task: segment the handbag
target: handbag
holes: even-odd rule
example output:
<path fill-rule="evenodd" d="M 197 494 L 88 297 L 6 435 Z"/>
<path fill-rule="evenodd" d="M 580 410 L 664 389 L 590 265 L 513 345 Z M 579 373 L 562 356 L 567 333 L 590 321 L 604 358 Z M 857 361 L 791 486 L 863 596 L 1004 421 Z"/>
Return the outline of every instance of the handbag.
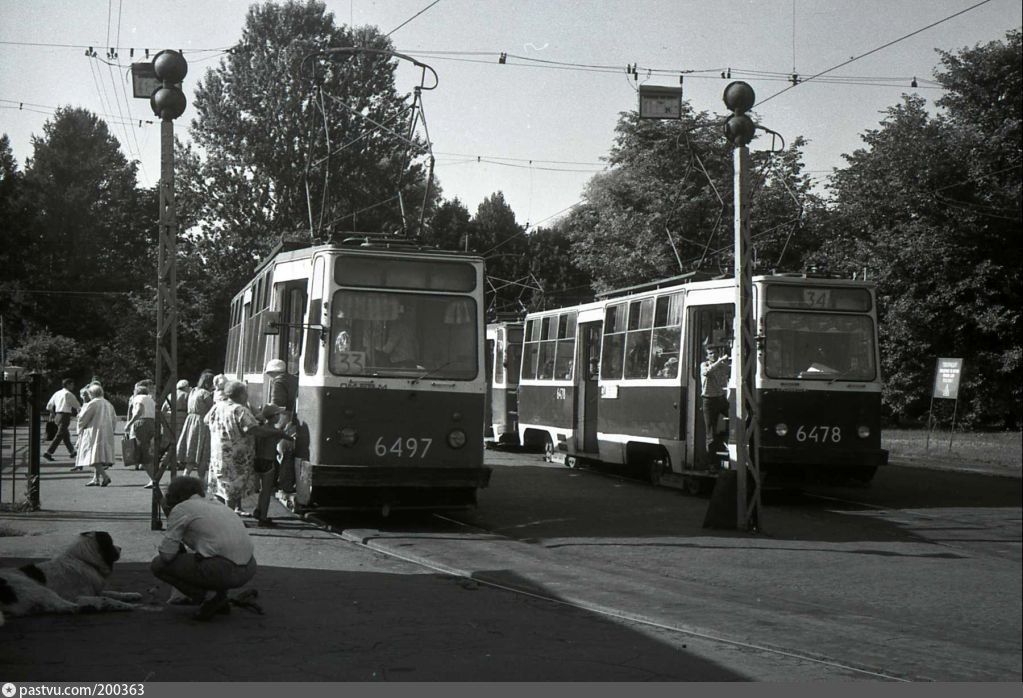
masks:
<path fill-rule="evenodd" d="M 141 464 L 138 445 L 135 439 L 125 434 L 122 438 L 121 444 L 123 461 L 124 465 L 129 466 Z"/>
<path fill-rule="evenodd" d="M 46 422 L 45 431 L 46 437 L 45 437 L 47 441 L 51 441 L 55 438 L 57 434 L 59 429 L 57 424 L 52 417 Z"/>

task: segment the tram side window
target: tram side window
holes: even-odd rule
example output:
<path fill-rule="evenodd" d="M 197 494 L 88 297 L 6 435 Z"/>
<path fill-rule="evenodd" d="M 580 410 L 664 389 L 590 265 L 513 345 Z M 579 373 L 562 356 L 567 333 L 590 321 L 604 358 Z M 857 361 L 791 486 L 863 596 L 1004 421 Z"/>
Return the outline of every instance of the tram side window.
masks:
<path fill-rule="evenodd" d="M 517 384 L 518 382 L 522 358 L 522 330 L 517 328 L 508 330 L 504 365 L 506 369 L 508 384 Z"/>
<path fill-rule="evenodd" d="M 625 352 L 626 320 L 627 305 L 623 303 L 609 305 L 605 310 L 604 333 L 602 348 L 600 376 L 602 380 L 616 380 L 622 378 Z"/>
<path fill-rule="evenodd" d="M 537 373 L 539 346 L 539 334 L 541 323 L 536 319 L 529 319 L 526 324 L 524 350 L 521 377 L 525 381 L 537 378 Z"/>
<path fill-rule="evenodd" d="M 653 321 L 653 309 L 654 303 L 652 298 L 647 298 L 629 303 L 628 331 L 626 337 L 625 368 L 624 375 L 625 379 L 644 379 L 648 377 L 651 345 L 651 332 Z"/>
<path fill-rule="evenodd" d="M 669 295 L 658 297 L 655 305 L 651 363 L 651 378 L 677 378 L 679 369 L 681 328 L 683 313 L 683 292 L 678 292 Z"/>
<path fill-rule="evenodd" d="M 575 346 L 576 312 L 563 313 L 558 318 L 557 345 L 555 356 L 554 378 L 563 380 L 572 379 Z"/>
<path fill-rule="evenodd" d="M 554 378 L 556 345 L 556 316 L 548 316 L 541 319 L 540 325 L 541 329 L 537 379 L 550 379 Z M 552 324 L 555 330 L 552 334 Z"/>

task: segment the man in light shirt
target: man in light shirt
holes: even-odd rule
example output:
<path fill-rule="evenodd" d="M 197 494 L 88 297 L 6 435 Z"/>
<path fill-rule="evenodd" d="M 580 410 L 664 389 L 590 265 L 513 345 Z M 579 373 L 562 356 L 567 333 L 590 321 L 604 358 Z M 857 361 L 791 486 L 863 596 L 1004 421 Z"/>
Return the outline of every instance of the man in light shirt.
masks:
<path fill-rule="evenodd" d="M 702 407 L 708 451 L 712 451 L 719 447 L 718 441 L 717 424 L 719 415 L 727 419 L 729 412 L 729 404 L 726 396 L 730 367 L 728 354 L 725 347 L 712 346 L 706 347 L 706 360 L 700 365 Z"/>
<path fill-rule="evenodd" d="M 77 454 L 71 441 L 69 429 L 71 418 L 74 414 L 81 410 L 81 404 L 73 391 L 74 387 L 74 379 L 67 378 L 62 381 L 63 387 L 52 395 L 46 406 L 53 421 L 57 424 L 58 430 L 56 435 L 43 455 L 46 460 L 53 461 L 53 454 L 59 444 L 64 443 L 71 458 L 75 458 Z M 73 466 L 70 470 L 82 470 L 80 466 Z"/>
<path fill-rule="evenodd" d="M 159 547 L 159 554 L 151 561 L 151 572 L 159 579 L 173 586 L 185 596 L 184 603 L 202 604 L 194 618 L 207 621 L 219 613 L 228 613 L 231 607 L 226 591 L 242 586 L 252 579 L 257 569 L 253 544 L 242 521 L 231 509 L 219 502 L 206 499 L 203 483 L 195 477 L 177 477 L 169 484 L 163 505 L 168 514 L 167 531 Z M 214 591 L 212 599 L 204 600 L 208 591 Z"/>

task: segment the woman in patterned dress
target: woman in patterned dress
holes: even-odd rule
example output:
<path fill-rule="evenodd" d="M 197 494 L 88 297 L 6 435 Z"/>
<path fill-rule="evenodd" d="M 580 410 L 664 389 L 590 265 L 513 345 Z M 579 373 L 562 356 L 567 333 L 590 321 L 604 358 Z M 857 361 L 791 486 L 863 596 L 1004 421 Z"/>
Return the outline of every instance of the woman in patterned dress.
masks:
<path fill-rule="evenodd" d="M 216 401 L 204 419 L 210 431 L 210 465 L 208 473 L 208 493 L 227 503 L 230 508 L 241 514 L 241 499 L 255 490 L 255 477 L 253 467 L 255 431 L 259 422 L 247 405 L 247 388 L 243 382 L 231 380 L 223 388 L 224 400 Z"/>
<path fill-rule="evenodd" d="M 196 386 L 189 392 L 187 402 L 187 414 L 179 427 L 180 435 L 177 444 L 177 459 L 186 476 L 193 473 L 202 481 L 206 482 L 210 459 L 210 430 L 203 419 L 213 406 L 213 371 L 207 370 L 201 374 Z"/>

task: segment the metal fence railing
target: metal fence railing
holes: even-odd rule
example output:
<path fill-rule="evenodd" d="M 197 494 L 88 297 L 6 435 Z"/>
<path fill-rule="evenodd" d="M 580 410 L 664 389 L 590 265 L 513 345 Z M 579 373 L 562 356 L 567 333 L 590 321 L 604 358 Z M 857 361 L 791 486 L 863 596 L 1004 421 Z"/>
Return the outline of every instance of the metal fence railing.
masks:
<path fill-rule="evenodd" d="M 0 510 L 11 511 L 38 510 L 40 506 L 41 400 L 42 383 L 40 374 L 32 374 L 25 379 L 17 378 L 12 380 L 5 377 L 0 382 Z"/>

